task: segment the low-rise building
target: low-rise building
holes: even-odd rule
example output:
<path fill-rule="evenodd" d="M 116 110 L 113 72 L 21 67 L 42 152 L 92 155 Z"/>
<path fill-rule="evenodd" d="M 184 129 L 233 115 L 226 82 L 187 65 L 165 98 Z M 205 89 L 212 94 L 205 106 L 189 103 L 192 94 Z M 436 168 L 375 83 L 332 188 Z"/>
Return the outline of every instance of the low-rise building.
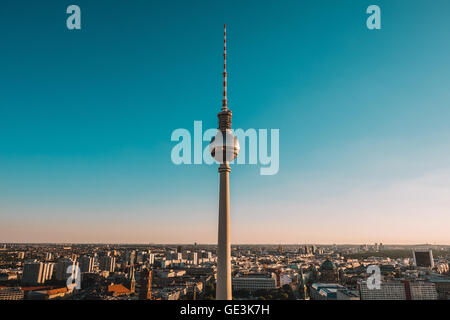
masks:
<path fill-rule="evenodd" d="M 0 287 L 0 300 L 22 300 L 24 297 L 24 292 L 18 287 Z"/>
<path fill-rule="evenodd" d="M 268 290 L 276 288 L 276 276 L 272 273 L 254 273 L 250 274 L 243 275 L 239 274 L 235 277 L 233 277 L 232 282 L 232 291 L 236 291 L 244 289 L 248 289 L 251 292 L 263 289 Z"/>
<path fill-rule="evenodd" d="M 338 290 L 342 290 L 345 289 L 342 285 L 334 283 L 314 283 L 311 285 L 310 296 L 311 300 L 337 300 L 337 294 Z"/>

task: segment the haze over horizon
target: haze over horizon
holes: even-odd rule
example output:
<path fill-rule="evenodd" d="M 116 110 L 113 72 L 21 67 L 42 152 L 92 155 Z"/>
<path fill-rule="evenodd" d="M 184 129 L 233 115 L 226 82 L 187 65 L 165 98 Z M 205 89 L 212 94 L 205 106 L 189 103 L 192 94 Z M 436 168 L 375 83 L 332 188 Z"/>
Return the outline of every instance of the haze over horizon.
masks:
<path fill-rule="evenodd" d="M 113 245 L 127 245 L 134 246 L 132 245 L 143 246 L 160 246 L 158 245 L 169 246 L 181 245 L 184 246 L 193 246 L 195 243 L 160 243 L 156 242 L 144 243 L 130 243 L 120 242 L 118 243 L 112 242 L 47 242 L 0 242 L 0 244 L 29 245 Z M 231 243 L 231 246 L 262 246 L 266 245 L 271 246 L 301 246 L 306 245 L 329 246 L 337 245 L 338 246 L 349 246 L 374 245 L 374 243 Z M 384 246 L 392 246 L 419 247 L 426 246 L 430 247 L 439 246 L 443 246 L 445 247 L 450 246 L 450 244 L 434 244 L 428 243 L 406 244 L 380 243 Z M 196 243 L 196 245 L 199 246 L 217 246 L 217 243 Z"/>
<path fill-rule="evenodd" d="M 217 127 L 217 113 L 221 107 L 223 24 L 227 24 L 228 103 L 233 113 L 233 128 L 280 129 L 280 171 L 274 176 L 259 176 L 259 165 L 234 165 L 231 169 L 231 244 L 254 243 L 353 243 L 450 244 L 450 125 L 450 63 L 450 31 L 447 17 L 450 7 L 449 1 L 378 1 L 382 14 L 382 30 L 370 31 L 365 26 L 367 3 L 355 0 L 342 2 L 267 1 L 188 2 L 179 0 L 168 3 L 131 1 L 112 4 L 105 1 L 77 1 L 82 11 L 82 31 L 68 31 L 65 24 L 67 4 L 53 0 L 33 3 L 7 2 L 0 12 L 0 27 L 3 31 L 0 52 L 0 242 L 171 243 L 217 243 L 218 174 L 216 165 L 176 165 L 171 162 L 171 133 L 178 128 L 192 129 L 195 120 L 202 120 L 204 129 Z"/>

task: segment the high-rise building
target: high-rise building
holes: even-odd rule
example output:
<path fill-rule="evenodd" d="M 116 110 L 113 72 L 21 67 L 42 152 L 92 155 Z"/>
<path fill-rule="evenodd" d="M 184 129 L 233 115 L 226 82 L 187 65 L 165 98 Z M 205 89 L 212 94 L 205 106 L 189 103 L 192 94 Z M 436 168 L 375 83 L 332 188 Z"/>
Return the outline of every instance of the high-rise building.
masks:
<path fill-rule="evenodd" d="M 149 253 L 148 258 L 148 262 L 150 265 L 154 264 L 155 260 L 155 254 L 151 253 Z"/>
<path fill-rule="evenodd" d="M 67 258 L 65 258 L 58 261 L 55 266 L 55 279 L 59 281 L 66 281 L 72 274 L 75 270 L 75 268 L 79 265 L 76 263 L 77 262 Z M 71 266 L 73 267 L 69 269 L 70 265 Z"/>
<path fill-rule="evenodd" d="M 230 231 L 229 180 L 229 174 L 231 170 L 229 162 L 236 158 L 240 150 L 238 139 L 233 134 L 231 129 L 232 121 L 232 113 L 227 104 L 227 78 L 226 59 L 227 55 L 226 46 L 226 26 L 224 26 L 224 50 L 223 93 L 222 108 L 218 115 L 219 122 L 217 135 L 211 140 L 210 147 L 210 151 L 213 158 L 220 163 L 219 168 L 220 179 L 219 196 L 219 221 L 218 236 L 217 259 L 217 273 L 216 300 L 232 300 L 231 260 Z"/>
<path fill-rule="evenodd" d="M 137 251 L 136 257 L 136 261 L 135 259 L 136 264 L 142 264 L 144 259 L 144 252 L 140 251 L 138 253 Z"/>
<path fill-rule="evenodd" d="M 172 257 L 173 260 L 182 260 L 183 258 L 183 253 L 181 252 L 177 252 L 173 254 Z"/>
<path fill-rule="evenodd" d="M 129 274 L 129 287 L 130 293 L 134 293 L 135 291 L 135 271 L 134 266 L 131 266 Z"/>
<path fill-rule="evenodd" d="M 133 250 L 129 252 L 127 252 L 127 265 L 130 265 L 131 266 L 135 264 L 136 252 L 137 251 Z"/>
<path fill-rule="evenodd" d="M 198 253 L 196 252 L 190 252 L 188 255 L 188 260 L 193 262 L 191 263 L 195 265 L 198 264 Z"/>
<path fill-rule="evenodd" d="M 54 270 L 54 265 L 56 264 L 49 262 L 45 263 L 44 262 L 43 267 L 42 282 L 44 283 L 45 281 L 50 280 L 52 279 Z"/>
<path fill-rule="evenodd" d="M 80 271 L 84 273 L 89 273 L 93 272 L 94 264 L 94 258 L 89 256 L 82 256 L 79 261 L 79 263 Z"/>
<path fill-rule="evenodd" d="M 100 270 L 104 271 L 113 272 L 115 271 L 115 257 L 108 256 L 104 256 L 99 258 L 99 266 Z"/>
<path fill-rule="evenodd" d="M 308 245 L 305 245 L 304 252 L 307 256 L 308 255 L 310 254 L 310 249 Z"/>
<path fill-rule="evenodd" d="M 299 287 L 300 299 L 305 300 L 307 299 L 307 288 L 305 278 L 303 273 L 303 269 L 300 269 L 300 273 L 299 278 L 300 276 L 299 283 Z"/>
<path fill-rule="evenodd" d="M 414 262 L 415 266 L 420 267 L 429 268 L 433 268 L 434 266 L 434 262 L 433 257 L 432 250 L 414 250 L 413 252 Z"/>
<path fill-rule="evenodd" d="M 43 262 L 31 261 L 24 264 L 22 276 L 22 283 L 25 284 L 31 285 L 32 284 L 38 284 L 43 283 Z"/>
<path fill-rule="evenodd" d="M 147 269 L 143 269 L 141 272 L 140 277 L 140 285 L 139 296 L 139 300 L 150 300 L 152 297 L 151 285 L 152 283 L 152 271 Z"/>

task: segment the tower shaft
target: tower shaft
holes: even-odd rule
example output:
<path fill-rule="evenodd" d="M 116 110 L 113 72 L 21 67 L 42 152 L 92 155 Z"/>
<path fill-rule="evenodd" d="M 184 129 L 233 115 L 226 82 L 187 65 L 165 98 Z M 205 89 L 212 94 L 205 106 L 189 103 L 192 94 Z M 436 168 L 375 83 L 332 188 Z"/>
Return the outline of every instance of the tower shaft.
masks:
<path fill-rule="evenodd" d="M 232 300 L 231 273 L 231 257 L 230 234 L 230 222 L 229 179 L 230 167 L 228 163 L 224 163 L 219 166 L 220 180 L 219 203 L 219 218 L 218 239 L 217 262 L 217 277 L 216 300 Z"/>

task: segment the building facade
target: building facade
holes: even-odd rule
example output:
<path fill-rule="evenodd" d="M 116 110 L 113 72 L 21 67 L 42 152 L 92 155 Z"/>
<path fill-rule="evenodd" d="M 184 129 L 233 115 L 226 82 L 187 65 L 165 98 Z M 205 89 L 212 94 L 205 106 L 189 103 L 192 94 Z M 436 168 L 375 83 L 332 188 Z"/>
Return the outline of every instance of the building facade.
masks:
<path fill-rule="evenodd" d="M 42 262 L 32 261 L 33 262 L 28 262 L 24 264 L 22 276 L 22 283 L 25 284 L 38 284 L 43 283 L 43 264 Z"/>
<path fill-rule="evenodd" d="M 258 274 L 238 275 L 232 279 L 232 291 L 236 291 L 244 289 L 248 289 L 251 292 L 262 289 L 267 290 L 276 288 L 276 279 L 275 274 L 272 273 L 268 274 Z"/>
<path fill-rule="evenodd" d="M 0 287 L 0 300 L 21 300 L 24 298 L 24 294 L 22 290 L 20 288 L 16 287 Z"/>

